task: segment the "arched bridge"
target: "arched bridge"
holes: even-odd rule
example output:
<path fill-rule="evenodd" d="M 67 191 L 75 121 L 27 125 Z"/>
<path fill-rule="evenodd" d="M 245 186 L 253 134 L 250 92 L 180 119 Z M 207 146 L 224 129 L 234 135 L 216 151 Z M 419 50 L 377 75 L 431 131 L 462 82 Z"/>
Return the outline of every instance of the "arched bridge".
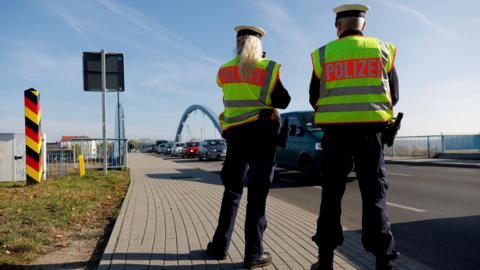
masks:
<path fill-rule="evenodd" d="M 209 108 L 203 105 L 199 105 L 195 104 L 188 107 L 182 116 L 179 123 L 175 137 L 175 142 L 179 142 L 180 140 L 181 135 L 185 122 L 191 113 L 197 110 L 201 111 L 201 112 L 209 118 L 220 135 L 222 132 L 220 124 L 218 120 L 218 115 Z"/>

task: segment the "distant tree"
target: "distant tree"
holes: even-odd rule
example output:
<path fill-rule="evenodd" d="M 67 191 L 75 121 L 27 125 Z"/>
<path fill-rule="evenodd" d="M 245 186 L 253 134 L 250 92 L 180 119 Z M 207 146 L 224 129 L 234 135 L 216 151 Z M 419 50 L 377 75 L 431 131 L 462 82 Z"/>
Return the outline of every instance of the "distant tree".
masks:
<path fill-rule="evenodd" d="M 129 140 L 128 143 L 128 149 L 131 150 L 133 149 L 138 150 L 140 145 L 140 142 L 136 140 Z"/>

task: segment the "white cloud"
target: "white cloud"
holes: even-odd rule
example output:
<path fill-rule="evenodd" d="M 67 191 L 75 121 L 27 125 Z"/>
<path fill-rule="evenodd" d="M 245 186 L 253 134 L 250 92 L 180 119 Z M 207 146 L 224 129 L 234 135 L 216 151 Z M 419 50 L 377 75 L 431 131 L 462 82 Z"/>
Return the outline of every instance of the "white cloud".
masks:
<path fill-rule="evenodd" d="M 382 0 L 380 1 L 376 0 L 379 2 L 387 5 L 407 13 L 413 16 L 428 26 L 443 34 L 448 36 L 452 36 L 456 35 L 456 33 L 449 29 L 436 22 L 431 19 L 426 15 L 419 10 L 413 8 L 399 3 L 392 0 Z"/>
<path fill-rule="evenodd" d="M 140 79 L 138 83 L 145 89 L 155 89 L 156 91 L 173 93 L 183 97 L 194 96 L 199 95 L 199 86 L 210 86 L 215 87 L 215 75 L 217 67 L 210 65 L 205 65 L 205 63 L 196 61 L 188 61 L 188 69 L 184 63 L 179 63 L 176 61 L 169 60 L 169 61 L 156 62 L 146 65 L 147 74 L 142 74 L 142 79 Z"/>
<path fill-rule="evenodd" d="M 309 53 L 318 47 L 310 36 L 299 23 L 299 18 L 286 7 L 278 2 L 269 0 L 270 1 L 252 1 L 253 6 L 259 17 L 264 23 L 267 31 L 266 44 L 271 44 L 274 55 L 278 55 L 273 60 L 283 64 L 281 74 L 282 82 L 288 90 L 292 99 L 287 110 L 301 110 L 310 109 L 308 102 L 308 86 L 312 70 Z"/>
<path fill-rule="evenodd" d="M 160 92 L 176 94 L 185 97 L 196 92 L 195 85 L 210 85 L 215 88 L 214 75 L 221 62 L 207 54 L 200 49 L 166 27 L 156 22 L 142 13 L 124 4 L 108 0 L 98 0 L 94 2 L 84 3 L 68 2 L 73 5 L 59 5 L 55 2 L 50 2 L 52 9 L 66 24 L 78 33 L 87 33 L 93 36 L 102 37 L 101 30 L 90 26 L 94 25 L 99 26 L 106 24 L 102 18 L 111 14 L 118 19 L 111 21 L 123 36 L 138 37 L 119 40 L 117 44 L 121 47 L 128 45 L 134 45 L 128 47 L 138 52 L 142 52 L 141 56 L 137 55 L 136 59 L 130 61 L 126 54 L 127 65 L 126 69 L 136 66 L 141 65 L 142 69 L 127 70 L 127 87 L 143 92 Z M 88 23 L 81 23 L 86 11 L 102 8 L 108 14 L 98 15 L 90 15 Z M 146 40 L 149 42 L 140 42 Z"/>
<path fill-rule="evenodd" d="M 205 52 L 195 44 L 189 42 L 184 38 L 151 18 L 131 7 L 121 3 L 107 0 L 83 2 L 74 1 L 60 2 L 52 1 L 41 7 L 62 21 L 85 41 L 92 48 L 91 41 L 106 47 L 109 45 L 125 52 L 126 56 L 125 78 L 127 91 L 122 97 L 126 107 L 128 133 L 134 136 L 141 136 L 142 132 L 151 136 L 155 134 L 161 135 L 175 129 L 180 117 L 188 103 L 206 103 L 210 106 L 216 103 L 221 104 L 221 91 L 216 91 L 215 74 L 221 62 Z M 41 49 L 32 49 L 27 53 L 35 59 L 30 71 L 43 70 L 60 77 L 65 73 L 72 73 L 71 69 L 58 69 L 61 63 L 52 52 Z M 73 121 L 65 121 L 64 130 L 69 132 L 80 128 L 89 132 L 98 133 L 98 122 L 92 126 L 76 125 Z M 73 72 L 78 84 L 77 88 L 81 88 L 81 54 L 74 56 L 79 61 L 73 61 L 78 65 Z M 63 132 L 58 121 L 49 123 L 46 128 L 59 135 Z M 52 111 L 52 120 L 60 120 L 59 110 Z M 20 52 L 14 56 L 22 62 L 27 59 Z M 80 115 L 79 119 L 92 118 L 93 112 L 85 112 L 89 115 Z M 161 125 L 151 125 L 151 123 L 167 117 L 169 121 L 161 120 Z M 143 117 L 130 112 L 145 112 L 148 117 Z M 51 88 L 60 87 L 55 83 L 51 83 Z M 82 44 L 75 46 L 80 49 Z"/>
<path fill-rule="evenodd" d="M 197 57 L 212 64 L 218 65 L 221 61 L 213 58 L 194 45 L 188 42 L 183 38 L 170 30 L 166 27 L 156 23 L 148 17 L 132 8 L 114 1 L 108 0 L 98 0 L 99 3 L 113 13 L 121 16 L 133 24 L 150 34 L 154 35 L 154 37 L 163 41 L 191 56 Z"/>
<path fill-rule="evenodd" d="M 307 33 L 305 33 L 302 27 L 298 25 L 295 17 L 288 12 L 287 8 L 273 1 L 254 1 L 253 4 L 262 13 L 261 16 L 265 21 L 268 27 L 268 31 L 273 32 L 273 37 L 282 41 L 275 45 L 281 47 L 283 52 L 282 56 L 286 56 L 293 62 L 299 63 L 304 61 L 298 59 L 304 59 L 310 50 L 313 50 L 314 44 Z"/>
<path fill-rule="evenodd" d="M 65 9 L 62 5 L 66 3 L 52 2 L 45 2 L 48 6 L 48 11 L 51 12 L 59 17 L 64 21 L 66 25 L 76 32 L 80 37 L 86 44 L 88 46 L 89 50 L 93 50 L 94 44 L 85 31 L 89 27 L 86 25 L 86 18 L 81 18 L 75 15 L 78 10 L 66 8 Z"/>
<path fill-rule="evenodd" d="M 5 51 L 8 58 L 4 59 L 5 66 L 9 66 L 8 72 L 12 78 L 16 78 L 21 80 L 20 87 L 25 88 L 34 87 L 40 90 L 46 90 L 50 91 L 55 90 L 73 90 L 82 89 L 83 86 L 81 64 L 81 56 L 79 53 L 67 51 L 53 51 L 55 48 L 48 48 L 47 44 L 44 46 L 37 46 L 41 43 L 37 42 L 36 47 L 29 47 L 18 46 L 13 49 Z"/>

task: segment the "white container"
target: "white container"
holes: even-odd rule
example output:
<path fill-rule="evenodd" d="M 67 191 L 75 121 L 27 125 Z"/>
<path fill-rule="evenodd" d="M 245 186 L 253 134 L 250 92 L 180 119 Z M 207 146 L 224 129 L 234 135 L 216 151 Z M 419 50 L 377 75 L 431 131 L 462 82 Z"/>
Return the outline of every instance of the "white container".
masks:
<path fill-rule="evenodd" d="M 25 134 L 7 133 L 0 133 L 0 182 L 11 181 L 26 181 L 25 168 Z"/>

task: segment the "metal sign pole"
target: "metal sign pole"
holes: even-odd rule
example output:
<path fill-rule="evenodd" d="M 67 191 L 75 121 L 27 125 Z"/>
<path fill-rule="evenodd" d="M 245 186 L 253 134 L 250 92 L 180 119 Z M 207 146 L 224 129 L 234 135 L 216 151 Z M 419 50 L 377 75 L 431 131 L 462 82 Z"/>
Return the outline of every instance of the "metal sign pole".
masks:
<path fill-rule="evenodd" d="M 104 173 L 107 174 L 107 168 L 108 162 L 107 157 L 107 148 L 106 127 L 106 61 L 105 52 L 102 48 L 101 53 L 101 63 L 102 91 L 102 122 L 103 144 L 103 159 L 104 163 L 103 165 Z"/>
<path fill-rule="evenodd" d="M 102 119 L 103 151 L 98 151 L 103 153 L 103 170 L 106 175 L 108 171 L 109 158 L 111 164 L 114 165 L 114 158 L 116 153 L 115 149 L 112 149 L 109 154 L 109 148 L 106 131 L 106 91 L 109 89 L 113 91 L 124 91 L 124 85 L 123 54 L 119 53 L 108 53 L 103 50 L 99 52 L 83 52 L 83 64 L 84 86 L 85 91 L 102 91 Z M 119 95 L 117 92 L 117 97 L 119 100 Z M 109 62 L 107 66 L 107 57 Z M 106 76 L 108 71 L 108 79 Z M 102 154 L 97 155 L 102 157 Z"/>
<path fill-rule="evenodd" d="M 125 121 L 123 105 L 122 104 L 121 111 L 121 121 L 122 127 L 120 131 L 121 131 L 121 136 L 123 144 L 123 149 L 124 154 L 123 159 L 123 166 L 124 168 L 128 168 L 128 140 L 126 139 L 125 130 Z"/>
<path fill-rule="evenodd" d="M 123 137 L 121 136 L 120 115 L 120 95 L 118 89 L 117 92 L 117 123 L 118 135 L 117 139 L 118 139 L 117 143 L 118 149 L 118 155 L 117 166 L 119 165 L 121 158 L 121 148 L 122 142 L 119 140 Z"/>

